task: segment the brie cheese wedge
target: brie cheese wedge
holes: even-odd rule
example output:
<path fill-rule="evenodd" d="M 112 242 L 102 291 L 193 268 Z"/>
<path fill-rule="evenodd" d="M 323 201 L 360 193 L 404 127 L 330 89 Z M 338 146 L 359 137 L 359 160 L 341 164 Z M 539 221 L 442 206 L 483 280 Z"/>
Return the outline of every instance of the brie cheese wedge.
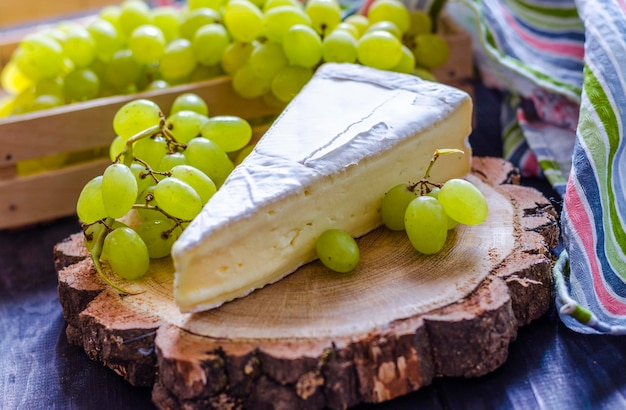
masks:
<path fill-rule="evenodd" d="M 326 64 L 318 69 L 317 73 L 286 108 L 249 155 L 234 171 L 174 244 L 172 251 L 174 266 L 174 297 L 176 303 L 183 312 L 195 312 L 213 308 L 279 280 L 315 258 L 315 242 L 321 233 L 332 228 L 342 229 L 357 238 L 381 225 L 380 204 L 385 192 L 398 183 L 416 182 L 422 177 L 436 148 L 457 148 L 465 152 L 441 157 L 431 171 L 431 180 L 441 182 L 454 177 L 462 177 L 470 171 L 471 151 L 467 138 L 471 130 L 472 99 L 464 92 L 442 84 L 424 81 L 414 76 L 377 70 L 353 64 Z"/>

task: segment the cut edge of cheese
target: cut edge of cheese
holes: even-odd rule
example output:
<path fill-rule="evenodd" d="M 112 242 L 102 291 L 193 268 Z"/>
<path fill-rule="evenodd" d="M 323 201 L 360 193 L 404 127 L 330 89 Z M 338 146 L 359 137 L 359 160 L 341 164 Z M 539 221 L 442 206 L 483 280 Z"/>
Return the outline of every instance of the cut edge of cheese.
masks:
<path fill-rule="evenodd" d="M 471 128 L 472 105 L 469 96 L 463 91 L 437 83 L 427 82 L 413 76 L 377 70 L 350 64 L 325 64 L 287 107 L 250 154 L 236 169 L 176 242 L 172 250 L 174 265 L 174 300 L 182 312 L 196 312 L 214 308 L 279 280 L 316 258 L 315 241 L 326 229 L 341 228 L 357 238 L 381 225 L 380 203 L 385 192 L 396 184 L 420 180 L 435 150 L 439 148 L 457 148 L 465 152 L 440 158 L 431 172 L 431 180 L 439 182 L 466 175 L 470 171 L 471 153 L 468 138 Z"/>

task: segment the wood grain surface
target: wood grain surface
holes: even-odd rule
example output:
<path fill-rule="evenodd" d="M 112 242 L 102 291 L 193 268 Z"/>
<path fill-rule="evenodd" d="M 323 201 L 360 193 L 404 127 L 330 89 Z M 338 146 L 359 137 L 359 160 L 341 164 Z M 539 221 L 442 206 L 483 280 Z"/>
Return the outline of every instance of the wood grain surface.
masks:
<path fill-rule="evenodd" d="M 142 293 L 123 296 L 105 287 L 96 275 L 78 234 L 55 246 L 55 261 L 59 282 L 59 293 L 70 341 L 82 347 L 90 358 L 104 363 L 134 385 L 153 385 L 153 402 L 160 408 L 198 407 L 295 408 L 343 408 L 364 402 L 380 402 L 414 391 L 443 376 L 477 377 L 492 371 L 506 361 L 509 343 L 516 338 L 517 329 L 543 314 L 551 306 L 553 290 L 549 249 L 558 243 L 557 217 L 548 200 L 535 189 L 515 185 L 518 177 L 511 165 L 498 158 L 474 158 L 474 170 L 468 177 L 487 197 L 491 213 L 484 225 L 456 228 L 440 255 L 424 257 L 414 251 L 403 234 L 380 228 L 358 240 L 363 257 L 358 269 L 344 276 L 329 272 L 318 262 L 310 263 L 283 280 L 218 309 L 198 314 L 182 314 L 172 302 L 172 268 L 169 259 L 154 262 L 147 277 L 139 282 L 119 284 Z"/>

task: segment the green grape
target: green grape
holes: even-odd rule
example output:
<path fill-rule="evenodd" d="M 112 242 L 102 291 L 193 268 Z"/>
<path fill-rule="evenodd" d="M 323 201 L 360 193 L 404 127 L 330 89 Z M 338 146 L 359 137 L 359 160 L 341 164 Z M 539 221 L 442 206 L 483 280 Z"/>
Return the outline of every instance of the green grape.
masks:
<path fill-rule="evenodd" d="M 25 76 L 31 80 L 36 80 L 44 78 L 53 78 L 60 74 L 64 68 L 64 59 L 62 46 L 56 41 L 47 37 L 35 33 L 24 37 L 13 54 L 12 58 L 20 72 Z"/>
<path fill-rule="evenodd" d="M 256 5 L 247 0 L 231 0 L 226 5 L 223 12 L 224 24 L 235 41 L 249 43 L 259 37 L 263 28 L 263 14 Z"/>
<path fill-rule="evenodd" d="M 272 80 L 271 85 L 272 94 L 281 102 L 288 102 L 306 85 L 313 75 L 313 71 L 311 68 L 307 68 L 296 66 L 286 66 L 277 73 Z"/>
<path fill-rule="evenodd" d="M 236 156 L 234 160 L 234 164 L 237 165 L 241 164 L 246 157 L 252 152 L 255 146 L 255 144 L 250 144 L 239 151 Z"/>
<path fill-rule="evenodd" d="M 259 76 L 256 70 L 252 68 L 248 63 L 234 73 L 232 80 L 232 85 L 235 92 L 242 97 L 250 99 L 260 97 L 269 92 L 271 88 L 271 79 L 269 78 Z"/>
<path fill-rule="evenodd" d="M 430 196 L 424 195 L 414 199 L 408 204 L 405 215 L 405 229 L 411 243 L 416 250 L 427 255 L 438 253 L 444 246 L 447 236 L 448 227 L 447 217 L 442 206 L 437 199 Z"/>
<path fill-rule="evenodd" d="M 63 44 L 63 49 L 65 56 L 73 62 L 74 66 L 79 68 L 86 67 L 92 63 L 96 57 L 96 43 L 88 30 L 82 27 L 75 27 L 66 33 L 66 38 Z"/>
<path fill-rule="evenodd" d="M 388 21 L 392 22 L 397 26 L 401 33 L 405 33 L 409 29 L 411 20 L 410 19 L 409 12 L 404 3 L 399 0 L 376 0 L 371 4 L 367 15 L 371 25 L 372 24 L 383 21 Z"/>
<path fill-rule="evenodd" d="M 395 24 L 391 22 L 385 21 L 375 23 L 368 27 L 366 32 L 381 31 L 386 31 L 393 35 L 397 38 L 401 40 L 402 38 L 402 34 Z"/>
<path fill-rule="evenodd" d="M 154 190 L 154 197 L 158 207 L 168 214 L 176 218 L 184 220 L 192 220 L 201 211 L 202 207 L 201 198 L 191 185 L 177 178 L 170 177 L 162 180 L 157 184 Z"/>
<path fill-rule="evenodd" d="M 433 81 L 437 81 L 437 80 L 433 73 L 428 69 L 422 67 L 418 67 L 416 66 L 412 72 L 412 74 L 424 80 Z"/>
<path fill-rule="evenodd" d="M 169 42 L 179 37 L 180 33 L 180 27 L 182 20 L 182 16 L 180 11 L 178 8 L 171 6 L 157 6 L 151 10 L 151 23 L 160 29 L 166 41 Z"/>
<path fill-rule="evenodd" d="M 141 164 L 135 162 L 131 164 L 130 168 L 137 182 L 137 189 L 138 193 L 141 193 L 148 189 L 151 186 L 155 185 L 157 182 L 154 177 L 151 176 L 145 166 Z"/>
<path fill-rule="evenodd" d="M 165 257 L 170 254 L 172 245 L 180 234 L 180 229 L 174 229 L 175 225 L 174 221 L 168 219 L 168 220 L 157 219 L 145 221 L 137 228 L 137 232 L 147 247 L 149 257 L 153 259 L 157 259 Z"/>
<path fill-rule="evenodd" d="M 105 238 L 103 246 L 103 253 L 106 253 L 106 259 L 111 269 L 121 277 L 127 280 L 134 280 L 143 276 L 147 273 L 150 263 L 148 250 L 146 245 L 138 234 L 129 227 L 120 227 L 109 233 Z"/>
<path fill-rule="evenodd" d="M 466 225 L 477 225 L 483 223 L 486 219 L 488 215 L 488 204 L 482 192 L 467 180 L 459 179 L 449 179 L 440 189 L 438 195 L 438 199 L 446 213 L 454 220 Z"/>
<path fill-rule="evenodd" d="M 408 47 L 403 44 L 402 47 L 402 56 L 398 64 L 391 69 L 391 71 L 410 74 L 415 68 L 415 59 L 412 51 Z"/>
<path fill-rule="evenodd" d="M 409 28 L 405 34 L 405 36 L 413 38 L 417 35 L 422 34 L 431 33 L 433 29 L 432 19 L 428 13 L 422 10 L 409 10 L 410 20 L 410 24 Z"/>
<path fill-rule="evenodd" d="M 199 28 L 207 24 L 220 23 L 221 19 L 219 12 L 213 9 L 205 7 L 202 7 L 191 10 L 187 13 L 184 14 L 180 25 L 180 33 L 181 37 L 190 41 L 193 39 L 196 32 Z"/>
<path fill-rule="evenodd" d="M 263 95 L 261 99 L 266 106 L 269 107 L 275 108 L 279 111 L 285 108 L 286 102 L 279 99 L 276 96 L 272 91 L 270 91 Z M 271 80 L 273 84 L 274 79 L 280 75 L 280 71 L 275 78 Z M 278 87 L 282 89 L 282 85 Z"/>
<path fill-rule="evenodd" d="M 171 169 L 171 177 L 176 178 L 190 185 L 196 192 L 199 195 L 202 205 L 206 204 L 209 199 L 214 195 L 217 189 L 215 184 L 205 173 L 194 167 L 187 165 L 177 165 Z"/>
<path fill-rule="evenodd" d="M 120 163 L 115 163 L 108 166 L 104 171 L 101 188 L 102 192 L 102 200 L 108 217 L 116 219 L 126 215 L 131 209 L 136 200 L 138 193 L 138 187 L 136 178 L 129 167 Z"/>
<path fill-rule="evenodd" d="M 14 97 L 10 95 L 6 95 L 2 97 L 0 97 L 0 119 L 5 118 L 11 115 L 14 109 Z"/>
<path fill-rule="evenodd" d="M 64 105 L 64 101 L 60 97 L 53 95 L 38 95 L 33 101 L 30 108 L 31 111 L 36 111 L 48 109 Z"/>
<path fill-rule="evenodd" d="M 87 30 L 94 41 L 96 57 L 102 61 L 109 61 L 118 50 L 122 48 L 123 44 L 123 40 L 117 31 L 114 25 L 108 21 L 103 19 L 98 19 L 87 25 Z"/>
<path fill-rule="evenodd" d="M 290 6 L 295 7 L 301 9 L 303 9 L 303 4 L 298 1 L 300 0 L 267 0 L 262 4 L 262 9 L 264 13 L 273 8 L 281 6 Z"/>
<path fill-rule="evenodd" d="M 348 63 L 355 63 L 357 58 L 357 40 L 348 32 L 340 30 L 335 30 L 325 37 L 322 44 L 322 52 L 323 60 L 327 62 Z"/>
<path fill-rule="evenodd" d="M 156 187 L 156 184 L 150 186 L 139 194 L 137 198 L 136 204 L 145 205 L 147 208 L 138 208 L 137 212 L 143 221 L 158 220 L 168 220 L 169 218 L 159 210 L 156 206 L 156 202 L 154 199 L 154 191 Z"/>
<path fill-rule="evenodd" d="M 415 57 L 416 64 L 429 69 L 440 67 L 446 63 L 449 57 L 449 45 L 443 37 L 437 34 L 432 34 L 422 34 L 415 36 L 413 52 Z"/>
<path fill-rule="evenodd" d="M 366 31 L 370 24 L 369 20 L 366 16 L 359 14 L 354 14 L 347 17 L 344 22 L 353 26 L 359 31 L 359 37 L 363 35 Z"/>
<path fill-rule="evenodd" d="M 338 24 L 333 31 L 334 32 L 339 31 L 344 31 L 351 35 L 354 39 L 356 39 L 360 38 L 361 34 L 359 30 L 356 26 L 353 25 L 348 23 L 343 22 L 339 24 Z M 328 37 L 329 36 L 325 34 L 324 39 Z"/>
<path fill-rule="evenodd" d="M 230 36 L 222 24 L 206 24 L 196 31 L 192 41 L 192 47 L 196 60 L 200 63 L 206 65 L 215 65 L 220 62 L 224 51 L 230 42 Z"/>
<path fill-rule="evenodd" d="M 307 68 L 311 68 L 319 63 L 322 57 L 322 42 L 320 36 L 310 27 L 305 25 L 297 24 L 291 27 L 287 32 L 282 44 L 284 53 L 288 60 L 289 64 Z"/>
<path fill-rule="evenodd" d="M 64 95 L 68 98 L 74 101 L 81 101 L 91 99 L 98 96 L 100 88 L 100 81 L 97 75 L 92 70 L 85 68 L 79 68 L 70 72 L 65 76 L 64 83 Z"/>
<path fill-rule="evenodd" d="M 33 81 L 20 71 L 14 59 L 10 59 L 0 72 L 0 87 L 9 93 L 16 95 L 33 86 Z"/>
<path fill-rule="evenodd" d="M 201 97 L 194 93 L 184 93 L 177 96 L 173 102 L 170 111 L 170 115 L 174 114 L 180 111 L 192 111 L 202 115 L 208 117 L 209 113 L 209 109 L 207 104 Z"/>
<path fill-rule="evenodd" d="M 132 53 L 129 49 L 123 49 L 117 51 L 107 63 L 105 67 L 104 75 L 106 82 L 114 87 L 118 90 L 125 90 L 139 79 L 142 69 L 141 65 L 133 58 Z"/>
<path fill-rule="evenodd" d="M 161 108 L 155 103 L 146 99 L 137 99 L 129 102 L 120 107 L 113 117 L 113 128 L 116 134 L 127 140 L 137 134 L 149 128 L 159 124 L 161 120 Z"/>
<path fill-rule="evenodd" d="M 328 268 L 334 271 L 342 273 L 352 271 L 358 264 L 360 257 L 358 245 L 354 239 L 345 231 L 337 229 L 329 229 L 321 234 L 316 243 L 316 253 L 321 262 Z"/>
<path fill-rule="evenodd" d="M 165 154 L 155 169 L 160 172 L 168 172 L 174 167 L 178 165 L 186 165 L 189 163 L 183 153 L 177 152 L 169 153 Z"/>
<path fill-rule="evenodd" d="M 136 28 L 142 25 L 151 23 L 151 19 L 149 6 L 144 2 L 140 0 L 125 0 L 121 5 L 118 19 L 120 28 L 124 36 L 129 37 Z"/>
<path fill-rule="evenodd" d="M 305 6 L 305 12 L 310 18 L 312 27 L 319 35 L 324 36 L 334 30 L 337 25 L 341 22 L 341 10 L 339 4 L 336 0 L 308 0 Z"/>
<path fill-rule="evenodd" d="M 193 71 L 197 64 L 192 47 L 191 43 L 188 39 L 179 38 L 170 42 L 166 47 L 160 62 L 160 71 L 164 80 L 169 81 L 180 81 L 190 75 Z"/>
<path fill-rule="evenodd" d="M 188 164 L 202 171 L 215 183 L 217 187 L 221 186 L 227 177 L 232 171 L 234 166 L 227 154 L 215 143 L 205 138 L 195 138 L 188 143 L 184 154 Z"/>
<path fill-rule="evenodd" d="M 233 42 L 227 46 L 222 55 L 221 65 L 224 71 L 228 74 L 233 74 L 243 66 L 248 60 L 254 48 L 253 43 Z"/>
<path fill-rule="evenodd" d="M 112 5 L 110 6 L 106 6 L 102 8 L 98 14 L 98 17 L 103 20 L 107 21 L 113 25 L 118 33 L 118 34 L 122 35 L 121 28 L 120 19 L 121 11 L 121 7 L 116 5 Z"/>
<path fill-rule="evenodd" d="M 156 136 L 148 138 L 143 138 L 137 141 L 133 145 L 133 153 L 135 157 L 141 159 L 155 169 L 166 154 L 168 149 L 166 139 L 161 136 Z"/>
<path fill-rule="evenodd" d="M 81 191 L 77 200 L 76 210 L 78 218 L 85 224 L 91 224 L 108 216 L 102 200 L 102 176 L 96 176 L 88 182 Z"/>
<path fill-rule="evenodd" d="M 99 236 L 105 234 L 108 228 L 102 223 L 93 223 L 86 227 L 83 237 L 85 246 L 90 253 L 93 249 L 98 240 Z"/>
<path fill-rule="evenodd" d="M 187 6 L 189 10 L 193 10 L 201 8 L 209 8 L 215 10 L 220 10 L 226 1 L 227 0 L 187 0 Z"/>
<path fill-rule="evenodd" d="M 12 114 L 22 114 L 30 111 L 33 103 L 36 97 L 35 91 L 33 86 L 22 91 L 21 93 L 14 97 L 12 105 L 13 105 L 13 109 Z"/>
<path fill-rule="evenodd" d="M 267 42 L 256 46 L 249 57 L 248 64 L 255 72 L 260 77 L 270 80 L 280 69 L 288 64 L 287 58 L 280 43 L 272 42 Z"/>
<path fill-rule="evenodd" d="M 226 152 L 234 152 L 244 147 L 250 142 L 252 135 L 252 129 L 250 125 L 247 121 L 240 117 L 223 115 L 210 118 L 202 127 L 200 131 L 202 136 L 216 143 L 220 148 Z"/>
<path fill-rule="evenodd" d="M 170 84 L 163 80 L 155 80 L 151 82 L 150 82 L 146 88 L 146 90 L 158 90 L 165 89 L 170 87 Z"/>
<path fill-rule="evenodd" d="M 402 44 L 399 39 L 395 37 L 391 34 L 385 31 L 374 31 L 365 33 L 359 40 L 357 46 L 357 54 L 359 62 L 366 66 L 384 70 L 389 70 L 398 64 L 402 56 Z"/>
<path fill-rule="evenodd" d="M 183 110 L 184 111 L 179 111 L 169 116 L 166 121 L 166 126 L 173 135 L 177 142 L 184 144 L 188 142 L 199 135 L 201 129 L 210 119 L 206 116 L 193 111 Z"/>
<path fill-rule="evenodd" d="M 446 213 L 447 221 L 447 226 L 448 230 L 455 229 L 458 224 L 458 222 L 453 219 L 448 215 Z M 438 195 L 440 190 L 440 188 L 436 187 L 434 187 L 427 195 L 435 198 L 438 199 Z"/>
<path fill-rule="evenodd" d="M 263 16 L 263 30 L 268 39 L 273 42 L 281 43 L 289 28 L 296 24 L 302 24 L 311 26 L 311 19 L 301 8 L 294 6 L 277 6 L 266 11 Z"/>
<path fill-rule="evenodd" d="M 159 28 L 150 24 L 145 24 L 136 28 L 132 33 L 128 41 L 128 46 L 132 53 L 134 59 L 142 64 L 152 64 L 159 61 L 164 52 L 166 44 L 165 37 Z"/>
<path fill-rule="evenodd" d="M 221 76 L 225 74 L 220 64 L 208 66 L 198 63 L 188 78 L 191 83 L 205 80 Z"/>
<path fill-rule="evenodd" d="M 63 83 L 63 79 L 59 77 L 55 78 L 41 79 L 35 83 L 35 93 L 37 96 L 44 95 L 56 96 L 62 99 L 64 95 L 63 90 L 64 85 Z"/>
<path fill-rule="evenodd" d="M 408 189 L 407 184 L 398 184 L 393 187 L 386 193 L 381 202 L 381 217 L 385 226 L 390 229 L 396 231 L 400 231 L 405 229 L 405 214 L 409 203 L 416 198 L 416 193 Z"/>

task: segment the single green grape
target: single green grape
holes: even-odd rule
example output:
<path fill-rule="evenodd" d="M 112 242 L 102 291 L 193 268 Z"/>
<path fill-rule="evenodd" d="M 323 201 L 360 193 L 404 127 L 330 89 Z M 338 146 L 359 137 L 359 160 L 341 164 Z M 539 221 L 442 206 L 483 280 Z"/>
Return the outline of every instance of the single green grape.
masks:
<path fill-rule="evenodd" d="M 179 30 L 181 37 L 190 41 L 194 38 L 197 30 L 206 25 L 221 22 L 221 17 L 218 11 L 207 7 L 201 7 L 189 11 L 183 15 Z"/>
<path fill-rule="evenodd" d="M 271 80 L 281 68 L 288 64 L 288 60 L 285 54 L 281 43 L 268 41 L 254 48 L 249 58 L 248 63 L 249 67 L 251 67 L 257 76 L 266 79 Z"/>
<path fill-rule="evenodd" d="M 156 184 L 150 186 L 138 195 L 137 199 L 136 204 L 144 206 L 137 209 L 137 212 L 142 220 L 144 222 L 152 220 L 165 220 L 170 219 L 166 215 L 157 208 L 157 204 L 154 198 L 154 191 L 156 187 Z"/>
<path fill-rule="evenodd" d="M 351 63 L 355 63 L 357 59 L 357 39 L 348 32 L 341 30 L 335 30 L 325 37 L 322 44 L 322 54 L 324 62 Z"/>
<path fill-rule="evenodd" d="M 193 111 L 197 113 L 208 117 L 209 113 L 209 109 L 207 103 L 198 95 L 194 93 L 184 93 L 177 96 L 173 102 L 170 111 L 170 115 L 183 110 L 189 111 Z"/>
<path fill-rule="evenodd" d="M 102 198 L 102 181 L 103 177 L 101 175 L 93 178 L 85 185 L 81 191 L 77 200 L 76 210 L 79 220 L 86 224 L 91 224 L 107 217 L 107 212 L 104 206 Z"/>
<path fill-rule="evenodd" d="M 141 64 L 153 64 L 158 62 L 164 53 L 166 44 L 165 38 L 161 30 L 157 27 L 151 24 L 144 24 L 134 29 L 128 41 L 128 46 L 132 53 L 133 58 Z"/>
<path fill-rule="evenodd" d="M 95 42 L 95 47 L 96 57 L 100 60 L 105 62 L 110 61 L 116 51 L 120 50 L 124 43 L 122 38 L 114 25 L 110 22 L 101 18 L 92 22 L 87 26 L 87 30 Z"/>
<path fill-rule="evenodd" d="M 448 230 L 452 230 L 458 226 L 458 222 L 456 221 L 452 218 L 446 213 L 446 215 L 448 222 L 447 224 Z M 440 188 L 436 187 L 434 187 L 427 195 L 431 196 L 437 199 L 439 194 Z M 445 212 L 445 207 L 444 210 Z"/>
<path fill-rule="evenodd" d="M 183 110 L 170 115 L 166 120 L 166 126 L 173 135 L 177 142 L 184 144 L 188 142 L 192 139 L 200 135 L 200 132 L 204 125 L 208 123 L 209 119 L 207 116 L 198 113 L 194 111 Z"/>
<path fill-rule="evenodd" d="M 98 240 L 99 236 L 105 234 L 108 228 L 102 223 L 94 223 L 86 227 L 83 237 L 85 246 L 88 251 L 91 253 Z"/>
<path fill-rule="evenodd" d="M 415 37 L 416 35 L 430 33 L 432 32 L 433 28 L 432 20 L 430 16 L 426 11 L 422 10 L 410 10 L 409 12 L 410 24 L 409 28 L 405 34 L 405 36 L 410 37 Z"/>
<path fill-rule="evenodd" d="M 174 167 L 178 165 L 186 165 L 189 163 L 183 153 L 179 152 L 173 152 L 165 154 L 157 166 L 155 171 L 164 172 L 168 172 Z"/>
<path fill-rule="evenodd" d="M 179 8 L 172 6 L 157 6 L 151 10 L 151 23 L 160 29 L 166 41 L 169 42 L 180 36 L 180 27 L 182 19 L 182 15 Z"/>
<path fill-rule="evenodd" d="M 114 87 L 116 91 L 125 91 L 136 82 L 137 82 L 142 72 L 141 64 L 139 63 L 133 58 L 132 53 L 129 49 L 121 49 L 114 53 L 110 61 L 107 62 L 104 68 L 104 76 L 107 83 Z"/>
<path fill-rule="evenodd" d="M 65 76 L 63 92 L 65 96 L 73 101 L 82 101 L 92 99 L 98 96 L 100 89 L 100 80 L 96 74 L 92 70 L 85 68 L 79 68 L 70 72 Z"/>
<path fill-rule="evenodd" d="M 189 165 L 176 165 L 171 170 L 171 177 L 176 178 L 190 185 L 196 192 L 199 195 L 202 205 L 206 204 L 210 198 L 214 195 L 217 189 L 215 183 L 204 173 L 196 168 Z"/>
<path fill-rule="evenodd" d="M 46 95 L 56 96 L 63 100 L 64 96 L 64 92 L 63 90 L 64 86 L 64 82 L 62 78 L 56 77 L 57 78 L 39 79 L 35 84 L 35 93 L 37 96 Z"/>
<path fill-rule="evenodd" d="M 134 30 L 138 27 L 145 24 L 150 24 L 151 22 L 150 10 L 148 4 L 141 0 L 124 0 L 120 6 L 120 10 L 118 19 L 120 28 L 124 36 L 129 37 Z"/>
<path fill-rule="evenodd" d="M 219 188 L 235 167 L 226 153 L 215 143 L 205 138 L 193 138 L 187 145 L 184 155 L 187 160 L 188 164 L 203 171 Z"/>
<path fill-rule="evenodd" d="M 16 62 L 16 56 L 13 59 L 9 60 L 0 72 L 0 87 L 11 94 L 16 95 L 33 86 L 34 82 L 19 69 Z"/>
<path fill-rule="evenodd" d="M 166 154 L 167 152 L 167 141 L 161 136 L 155 136 L 153 137 L 140 139 L 133 144 L 133 153 L 135 157 L 144 161 L 154 169 L 156 169 L 158 165 Z"/>
<path fill-rule="evenodd" d="M 271 77 L 261 77 L 253 67 L 249 64 L 245 64 L 234 73 L 232 79 L 232 85 L 235 92 L 241 97 L 251 99 L 260 97 L 269 92 L 271 88 Z M 274 75 L 281 69 L 279 68 Z"/>
<path fill-rule="evenodd" d="M 115 114 L 113 120 L 113 128 L 116 134 L 126 140 L 149 128 L 159 124 L 161 120 L 161 110 L 159 106 L 151 100 L 143 99 L 135 99 L 123 105 Z"/>
<path fill-rule="evenodd" d="M 313 75 L 313 69 L 296 66 L 285 66 L 273 77 L 271 84 L 271 90 L 273 95 L 279 100 L 284 103 L 288 102 L 306 85 Z"/>
<path fill-rule="evenodd" d="M 443 65 L 448 61 L 449 55 L 449 46 L 446 40 L 441 36 L 435 33 L 428 33 L 415 36 L 414 43 L 413 53 L 415 57 L 415 61 L 417 65 L 430 69 L 439 67 Z"/>
<path fill-rule="evenodd" d="M 201 127 L 200 132 L 202 136 L 214 142 L 227 153 L 236 151 L 244 147 L 250 142 L 252 135 L 252 129 L 249 123 L 243 118 L 236 116 L 221 115 L 212 117 L 205 123 Z"/>
<path fill-rule="evenodd" d="M 359 31 L 359 37 L 363 35 L 369 26 L 370 24 L 369 19 L 365 16 L 361 14 L 352 14 L 344 19 L 344 22 L 353 26 Z"/>
<path fill-rule="evenodd" d="M 126 215 L 132 208 L 136 200 L 138 193 L 138 188 L 137 181 L 133 173 L 129 167 L 120 163 L 115 163 L 108 166 L 103 173 L 102 186 L 102 200 L 108 217 L 116 219 Z"/>
<path fill-rule="evenodd" d="M 320 36 L 324 36 L 334 30 L 337 25 L 341 22 L 341 9 L 339 3 L 335 0 L 310 0 L 307 1 L 304 9 L 306 14 L 310 17 L 312 27 Z"/>
<path fill-rule="evenodd" d="M 143 276 L 147 273 L 150 263 L 148 250 L 145 244 L 137 232 L 128 227 L 120 227 L 112 231 L 104 238 L 103 251 L 106 255 L 106 259 L 111 269 L 121 277 L 127 280 L 134 280 Z"/>
<path fill-rule="evenodd" d="M 38 95 L 33 101 L 30 108 L 31 111 L 36 111 L 48 109 L 64 105 L 64 101 L 58 96 L 54 95 Z"/>
<path fill-rule="evenodd" d="M 381 202 L 381 217 L 384 224 L 387 228 L 396 231 L 400 231 L 405 229 L 405 214 L 409 203 L 416 198 L 416 193 L 410 190 L 406 184 L 398 184 L 393 187 L 386 193 Z"/>
<path fill-rule="evenodd" d="M 26 36 L 20 42 L 18 47 L 13 54 L 12 58 L 20 72 L 26 77 L 32 81 L 44 78 L 53 78 L 60 74 L 64 68 L 64 55 L 62 46 L 55 40 L 40 34 L 35 33 Z"/>
<path fill-rule="evenodd" d="M 169 219 L 155 219 L 143 222 L 137 229 L 137 232 L 145 244 L 150 258 L 157 259 L 165 257 L 170 254 L 172 245 L 176 239 L 180 236 L 181 228 L 175 229 L 175 222 Z"/>
<path fill-rule="evenodd" d="M 402 47 L 402 56 L 398 64 L 391 69 L 392 71 L 409 74 L 412 73 L 415 68 L 415 58 L 412 51 L 408 47 L 403 44 Z"/>
<path fill-rule="evenodd" d="M 251 2 L 246 0 L 231 0 L 225 5 L 223 13 L 224 23 L 226 27 L 235 41 L 246 43 L 250 43 L 261 35 L 263 27 L 263 14 L 259 8 Z"/>
<path fill-rule="evenodd" d="M 402 44 L 398 38 L 387 32 L 382 30 L 365 33 L 359 40 L 357 46 L 357 53 L 358 59 L 363 65 L 383 70 L 391 69 L 399 63 L 402 56 Z"/>
<path fill-rule="evenodd" d="M 389 21 L 394 23 L 403 34 L 408 30 L 411 22 L 409 12 L 404 3 L 398 0 L 375 0 L 371 5 L 368 11 L 367 16 L 371 24 L 372 24 L 382 21 Z"/>
<path fill-rule="evenodd" d="M 355 39 L 356 39 L 360 38 L 361 34 L 359 30 L 356 26 L 353 25 L 348 23 L 342 22 L 342 23 L 338 24 L 333 31 L 325 35 L 324 38 L 329 37 L 327 36 L 333 32 L 342 31 L 344 31 L 348 33 Z"/>
<path fill-rule="evenodd" d="M 294 25 L 301 24 L 311 26 L 311 19 L 300 7 L 288 5 L 282 5 L 280 6 L 273 7 L 265 12 L 263 16 L 263 31 L 269 40 L 273 42 L 281 43 L 288 30 Z"/>
<path fill-rule="evenodd" d="M 289 64 L 307 68 L 311 68 L 318 64 L 322 57 L 322 41 L 319 35 L 311 27 L 300 24 L 291 26 L 284 38 L 282 44 L 284 53 L 288 60 Z"/>
<path fill-rule="evenodd" d="M 204 65 L 216 65 L 221 61 L 222 55 L 231 40 L 226 28 L 220 24 L 212 23 L 214 24 L 207 24 L 201 27 L 196 31 L 192 40 L 192 48 L 195 57 L 198 62 Z"/>
<path fill-rule="evenodd" d="M 235 41 L 229 44 L 224 51 L 222 56 L 221 65 L 224 71 L 228 74 L 233 74 L 243 66 L 248 60 L 254 48 L 254 44 Z"/>
<path fill-rule="evenodd" d="M 197 64 L 194 54 L 191 42 L 184 38 L 178 38 L 168 43 L 161 58 L 159 68 L 161 74 L 164 80 L 171 82 L 180 82 L 186 80 L 193 71 Z"/>
<path fill-rule="evenodd" d="M 402 40 L 402 33 L 394 23 L 389 21 L 381 21 L 371 25 L 367 28 L 366 33 L 370 32 L 379 31 L 384 31 L 388 32 L 398 39 Z"/>
<path fill-rule="evenodd" d="M 469 225 L 477 225 L 483 223 L 486 219 L 488 215 L 488 205 L 486 199 L 482 193 L 477 187 L 467 180 L 455 178 L 447 181 L 441 188 L 438 194 L 438 199 L 447 215 L 462 224 Z"/>
<path fill-rule="evenodd" d="M 65 34 L 65 40 L 63 44 L 63 50 L 65 57 L 69 58 L 75 67 L 80 68 L 87 67 L 93 62 L 96 57 L 97 51 L 95 41 L 87 29 L 79 26 L 78 27 L 74 27 Z"/>
<path fill-rule="evenodd" d="M 192 220 L 202 210 L 202 202 L 199 194 L 195 191 L 191 185 L 177 178 L 170 177 L 162 180 L 157 184 L 154 190 L 154 196 L 157 206 L 173 217 L 184 220 Z"/>
<path fill-rule="evenodd" d="M 411 201 L 407 207 L 405 215 L 405 229 L 409 239 L 414 248 L 419 252 L 428 255 L 438 253 L 444 246 L 447 238 L 448 224 L 447 217 L 442 206 L 437 199 L 430 196 L 419 196 Z"/>
<path fill-rule="evenodd" d="M 138 193 L 143 192 L 151 186 L 156 185 L 157 182 L 154 177 L 151 176 L 145 166 L 141 164 L 135 162 L 131 164 L 130 168 L 137 182 L 137 189 Z"/>
<path fill-rule="evenodd" d="M 358 246 L 354 238 L 344 231 L 339 229 L 329 229 L 322 233 L 316 242 L 316 254 L 322 263 L 331 270 L 342 273 L 352 271 L 357 265 L 360 258 L 360 254 Z"/>
<path fill-rule="evenodd" d="M 111 143 L 109 147 L 109 157 L 112 162 L 116 162 L 121 153 L 124 151 L 126 144 L 126 140 L 119 136 L 116 136 Z M 124 158 L 119 158 L 122 160 Z"/>

